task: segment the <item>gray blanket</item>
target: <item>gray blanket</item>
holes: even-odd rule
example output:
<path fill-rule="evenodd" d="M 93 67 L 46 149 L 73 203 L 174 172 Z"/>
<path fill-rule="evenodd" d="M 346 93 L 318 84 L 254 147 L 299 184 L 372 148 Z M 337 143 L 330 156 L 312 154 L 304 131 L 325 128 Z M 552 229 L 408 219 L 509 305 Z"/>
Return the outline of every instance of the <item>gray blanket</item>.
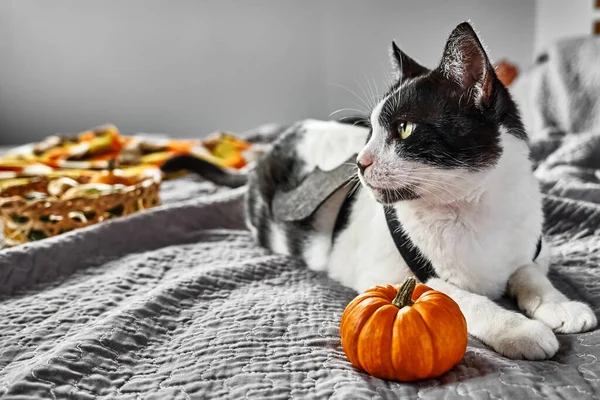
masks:
<path fill-rule="evenodd" d="M 295 259 L 271 254 L 255 245 L 243 227 L 241 200 L 243 189 L 225 190 L 190 178 L 166 183 L 163 196 L 167 204 L 156 209 L 20 247 L 0 251 L 0 395 L 5 399 L 114 398 L 184 399 L 191 398 L 269 399 L 308 398 L 368 399 L 409 398 L 531 399 L 540 398 L 589 399 L 600 397 L 600 331 L 574 335 L 559 335 L 560 350 L 552 360 L 541 362 L 515 361 L 502 357 L 473 339 L 462 362 L 442 378 L 407 384 L 378 380 L 355 370 L 347 360 L 340 345 L 338 329 L 342 310 L 357 293 L 307 268 Z M 552 280 L 567 296 L 590 303 L 596 312 L 600 306 L 600 131 L 543 140 L 533 143 L 538 175 L 545 192 L 546 233 L 553 250 Z"/>

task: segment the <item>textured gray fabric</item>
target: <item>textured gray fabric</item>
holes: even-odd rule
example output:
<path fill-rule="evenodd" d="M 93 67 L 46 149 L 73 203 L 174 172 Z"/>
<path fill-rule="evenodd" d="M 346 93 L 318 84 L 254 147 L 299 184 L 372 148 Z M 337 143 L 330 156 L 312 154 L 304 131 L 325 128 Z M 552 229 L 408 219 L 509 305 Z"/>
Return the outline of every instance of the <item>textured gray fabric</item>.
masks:
<path fill-rule="evenodd" d="M 511 361 L 471 339 L 464 361 L 441 379 L 409 384 L 381 381 L 354 370 L 346 359 L 339 341 L 339 320 L 344 307 L 356 293 L 286 257 L 271 254 L 255 245 L 242 228 L 241 188 L 167 205 L 153 210 L 17 248 L 0 251 L 0 277 L 2 295 L 0 303 L 0 393 L 5 398 L 152 398 L 156 399 L 195 398 L 399 398 L 543 398 L 592 399 L 600 394 L 600 332 L 559 336 L 561 347 L 555 359 L 544 362 Z M 551 196 L 546 199 L 549 241 L 555 249 L 551 276 L 556 285 L 571 297 L 591 303 L 596 311 L 600 303 L 600 240 L 600 205 Z M 170 183 L 169 191 L 200 192 L 207 184 L 191 179 Z"/>
<path fill-rule="evenodd" d="M 537 167 L 536 175 L 546 193 L 565 198 L 588 201 L 600 204 L 600 37 L 580 37 L 558 41 L 547 50 L 547 60 L 533 68 L 527 77 L 531 107 L 523 107 L 530 112 L 525 114 L 525 119 L 535 121 L 532 127 L 532 157 Z"/>
<path fill-rule="evenodd" d="M 165 206 L 14 249 L 0 250 L 0 397 L 8 399 L 117 398 L 128 399 L 249 398 L 272 399 L 303 398 L 366 399 L 416 398 L 423 399 L 592 399 L 600 397 L 600 330 L 576 335 L 559 335 L 560 350 L 552 360 L 543 362 L 513 361 L 500 356 L 473 339 L 463 360 L 453 370 L 439 379 L 407 384 L 378 380 L 355 370 L 346 359 L 339 341 L 339 322 L 344 307 L 356 293 L 286 257 L 271 254 L 255 245 L 243 229 L 241 198 L 244 189 L 222 190 L 190 178 L 164 183 Z M 545 192 L 546 235 L 554 257 L 550 275 L 556 286 L 571 298 L 588 302 L 598 315 L 600 304 L 600 134 L 588 133 L 563 138 L 549 137 L 534 142 L 532 155 L 538 166 L 536 173 Z M 258 136 L 275 137 L 264 130 Z"/>
<path fill-rule="evenodd" d="M 569 135 L 588 132 L 597 129 L 600 123 L 600 36 L 584 36 L 563 39 L 552 44 L 544 53 L 544 60 L 535 64 L 530 70 L 519 76 L 510 89 L 520 106 L 524 121 L 531 138 L 559 138 Z"/>

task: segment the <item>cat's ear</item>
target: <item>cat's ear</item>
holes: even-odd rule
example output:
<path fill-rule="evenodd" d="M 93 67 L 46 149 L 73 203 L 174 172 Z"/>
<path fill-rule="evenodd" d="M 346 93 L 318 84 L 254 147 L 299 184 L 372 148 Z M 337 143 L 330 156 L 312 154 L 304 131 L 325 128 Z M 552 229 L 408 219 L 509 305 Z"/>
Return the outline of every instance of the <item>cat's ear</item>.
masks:
<path fill-rule="evenodd" d="M 406 79 L 411 78 L 425 74 L 429 72 L 429 70 L 407 55 L 396 45 L 395 41 L 393 41 L 390 50 L 390 57 L 395 79 L 398 81 L 402 81 Z"/>
<path fill-rule="evenodd" d="M 496 77 L 494 69 L 491 64 L 485 51 L 475 32 L 469 23 L 465 22 L 457 26 L 450 35 L 446 44 L 443 56 L 440 64 L 439 69 L 445 77 L 458 83 L 463 89 L 469 93 L 478 104 L 484 103 L 491 98 L 494 81 Z"/>

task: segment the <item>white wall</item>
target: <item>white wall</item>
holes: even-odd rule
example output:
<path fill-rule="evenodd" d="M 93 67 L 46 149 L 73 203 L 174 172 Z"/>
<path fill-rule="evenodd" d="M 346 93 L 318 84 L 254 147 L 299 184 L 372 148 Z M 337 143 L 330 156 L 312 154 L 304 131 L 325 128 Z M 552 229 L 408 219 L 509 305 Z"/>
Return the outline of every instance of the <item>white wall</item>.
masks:
<path fill-rule="evenodd" d="M 536 54 L 540 53 L 549 45 L 559 39 L 572 36 L 588 35 L 592 33 L 593 25 L 593 21 L 600 18 L 600 10 L 595 10 L 594 7 L 595 0 L 537 0 L 536 9 L 536 17 L 535 42 L 534 47 Z"/>
<path fill-rule="evenodd" d="M 534 0 L 301 0 L 51 0 L 1 0 L 0 8 L 0 144 L 27 142 L 55 132 L 74 132 L 105 122 L 113 122 L 125 132 L 167 132 L 177 136 L 200 136 L 216 129 L 239 131 L 269 121 L 287 122 L 306 117 L 326 118 L 333 110 L 358 105 L 359 101 L 340 85 L 360 93 L 359 85 L 375 82 L 381 91 L 385 85 L 388 47 L 393 37 L 409 53 L 431 67 L 439 60 L 445 39 L 453 27 L 461 21 L 471 19 L 495 59 L 506 57 L 521 64 L 528 63 L 532 57 L 535 11 Z"/>

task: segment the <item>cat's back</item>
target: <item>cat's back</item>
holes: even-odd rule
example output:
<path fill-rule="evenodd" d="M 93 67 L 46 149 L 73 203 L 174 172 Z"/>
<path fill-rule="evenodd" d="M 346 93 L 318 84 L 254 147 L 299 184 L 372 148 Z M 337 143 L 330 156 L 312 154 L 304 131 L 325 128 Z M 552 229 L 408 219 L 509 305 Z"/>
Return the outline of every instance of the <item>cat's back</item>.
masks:
<path fill-rule="evenodd" d="M 295 124 L 281 134 L 272 147 L 249 174 L 248 191 L 246 197 L 246 222 L 250 230 L 260 244 L 277 253 L 302 257 L 313 268 L 318 269 L 326 264 L 331 244 L 335 221 L 342 203 L 346 196 L 337 193 L 326 201 L 316 212 L 305 218 L 295 221 L 284 221 L 277 218 L 272 209 L 274 195 L 279 192 L 288 192 L 297 187 L 316 169 L 331 171 L 359 152 L 366 141 L 369 131 L 364 127 L 333 121 L 305 120 Z"/>

